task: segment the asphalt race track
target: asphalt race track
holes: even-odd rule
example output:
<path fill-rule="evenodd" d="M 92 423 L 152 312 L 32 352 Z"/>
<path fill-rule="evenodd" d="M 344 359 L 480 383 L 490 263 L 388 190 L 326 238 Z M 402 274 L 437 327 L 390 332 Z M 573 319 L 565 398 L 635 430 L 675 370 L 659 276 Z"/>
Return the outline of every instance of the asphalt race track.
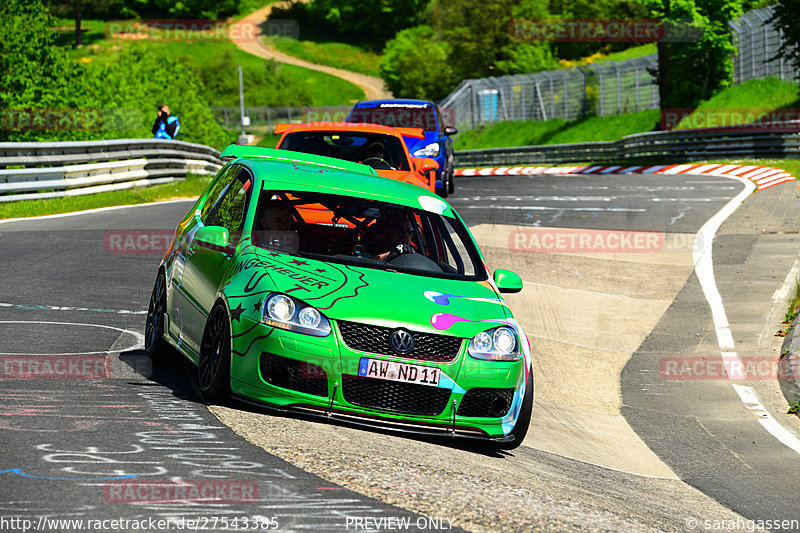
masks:
<path fill-rule="evenodd" d="M 738 181 L 710 176 L 604 175 L 461 178 L 451 202 L 474 231 L 492 266 L 518 270 L 532 287 L 510 302 L 545 363 L 537 368 L 537 405 L 532 432 L 519 450 L 502 454 L 440 439 L 419 439 L 288 416 L 277 416 L 234 402 L 209 408 L 199 400 L 191 369 L 174 355 L 154 364 L 141 352 L 144 318 L 164 240 L 192 203 L 183 201 L 0 224 L 0 355 L 2 362 L 0 417 L 3 458 L 0 468 L 0 531 L 77 531 L 81 526 L 51 520 L 170 520 L 166 527 L 106 523 L 107 530 L 318 531 L 452 530 L 487 531 L 711 531 L 714 520 L 800 520 L 796 497 L 800 476 L 800 456 L 767 431 L 752 403 L 746 405 L 727 379 L 664 379 L 663 360 L 670 357 L 720 358 L 714 324 L 699 278 L 688 265 L 662 261 L 673 286 L 650 299 L 666 302 L 634 335 L 620 331 L 618 347 L 608 326 L 623 309 L 599 309 L 588 300 L 580 311 L 593 319 L 577 324 L 557 312 L 545 319 L 525 311 L 525 294 L 561 295 L 591 289 L 618 297 L 621 306 L 659 283 L 659 275 L 635 253 L 622 257 L 597 252 L 527 253 L 509 249 L 518 232 L 536 229 L 626 231 L 659 235 L 660 253 L 677 236 L 692 236 L 744 188 Z M 712 248 L 716 280 L 739 356 L 778 357 L 770 327 L 778 328 L 776 292 L 796 264 L 799 242 L 794 182 L 750 195 L 723 226 Z M 800 431 L 796 417 L 786 417 L 777 381 L 743 379 L 766 411 L 796 436 Z M 142 496 L 128 486 L 154 486 L 164 488 L 183 484 L 223 491 L 225 503 L 202 503 L 152 490 Z M 68 359 L 78 362 L 70 379 L 25 379 L 32 360 L 42 365 Z M 585 364 L 603 368 L 603 352 L 628 354 L 609 372 L 560 374 Z M 599 422 L 607 420 L 629 432 L 603 437 Z M 602 389 L 610 401 L 592 404 Z M 573 432 L 556 433 L 555 419 Z"/>

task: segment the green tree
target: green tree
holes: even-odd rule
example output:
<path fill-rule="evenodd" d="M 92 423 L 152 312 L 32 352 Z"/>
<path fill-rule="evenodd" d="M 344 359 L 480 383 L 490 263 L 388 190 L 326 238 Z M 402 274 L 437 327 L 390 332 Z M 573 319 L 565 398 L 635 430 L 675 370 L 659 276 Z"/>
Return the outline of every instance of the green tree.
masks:
<path fill-rule="evenodd" d="M 296 19 L 300 26 L 302 39 L 317 40 L 321 37 L 334 37 L 339 40 L 361 44 L 379 51 L 397 32 L 420 23 L 420 16 L 429 0 L 315 0 L 309 3 L 294 0 L 289 8 L 273 10 L 271 17 L 276 19 L 289 18 Z"/>
<path fill-rule="evenodd" d="M 557 61 L 553 55 L 550 46 L 546 43 L 535 43 L 514 43 L 506 46 L 503 50 L 504 59 L 498 60 L 496 66 L 498 73 L 505 74 L 513 74 L 532 73 L 560 68 Z"/>
<path fill-rule="evenodd" d="M 794 65 L 795 71 L 800 72 L 800 25 L 797 20 L 800 9 L 800 0 L 781 0 L 775 7 L 774 13 L 770 21 L 776 25 L 783 33 L 784 40 L 780 49 L 779 54 L 786 58 Z"/>
<path fill-rule="evenodd" d="M 82 75 L 80 67 L 70 62 L 65 53 L 53 44 L 54 34 L 50 30 L 53 20 L 39 0 L 4 0 L 0 5 L 0 109 L 31 107 L 50 107 L 56 105 L 72 106 L 78 102 L 81 94 L 73 92 L 74 83 L 79 81 Z"/>
<path fill-rule="evenodd" d="M 696 39 L 680 37 L 673 42 L 664 39 L 658 43 L 658 73 L 661 108 L 694 108 L 700 101 L 707 99 L 720 90 L 732 84 L 733 56 L 736 52 L 728 22 L 742 14 L 742 3 L 738 0 L 656 0 L 651 3 L 653 14 L 672 27 L 683 29 L 689 25 L 702 30 L 702 36 Z"/>
<path fill-rule="evenodd" d="M 380 65 L 381 76 L 396 97 L 435 100 L 444 97 L 457 81 L 449 65 L 450 50 L 447 44 L 438 40 L 431 27 L 422 25 L 401 31 L 385 47 Z"/>
<path fill-rule="evenodd" d="M 74 17 L 76 5 L 80 3 L 83 16 L 87 18 L 98 18 L 103 19 L 144 17 L 159 18 L 222 19 L 238 13 L 240 8 L 240 0 L 81 0 L 46 0 L 46 4 L 53 15 L 61 17 Z"/>
<path fill-rule="evenodd" d="M 504 59 L 504 51 L 511 41 L 510 34 L 510 25 L 517 0 L 433 0 L 430 6 L 429 15 L 433 28 L 450 49 L 450 58 L 453 70 L 459 79 L 478 78 L 497 74 L 496 67 L 497 62 Z"/>
<path fill-rule="evenodd" d="M 156 115 L 156 104 L 169 103 L 172 112 L 180 117 L 182 126 L 179 139 L 222 147 L 229 141 L 228 135 L 213 119 L 195 75 L 190 69 L 172 59 L 148 56 L 143 49 L 120 53 L 116 61 L 101 65 L 90 64 L 88 69 L 69 60 L 62 49 L 54 45 L 53 19 L 40 0 L 5 0 L 0 6 L 0 119 L 6 121 L 0 129 L 0 140 L 13 141 L 83 140 L 151 136 L 150 128 Z M 34 117 L 30 127 L 19 122 L 8 123 L 9 117 Z M 58 122 L 37 122 L 39 117 L 56 117 Z"/>
<path fill-rule="evenodd" d="M 143 46 L 122 52 L 116 61 L 100 65 L 93 65 L 88 69 L 82 89 L 86 95 L 83 107 L 100 110 L 100 126 L 90 132 L 91 138 L 138 138 L 151 136 L 150 129 L 156 116 L 157 105 L 167 103 L 172 114 L 179 117 L 181 128 L 177 139 L 223 148 L 230 140 L 228 135 L 214 120 L 206 101 L 202 96 L 204 92 L 195 73 L 178 61 L 168 58 L 151 56 Z M 76 134 L 86 136 L 85 131 Z"/>

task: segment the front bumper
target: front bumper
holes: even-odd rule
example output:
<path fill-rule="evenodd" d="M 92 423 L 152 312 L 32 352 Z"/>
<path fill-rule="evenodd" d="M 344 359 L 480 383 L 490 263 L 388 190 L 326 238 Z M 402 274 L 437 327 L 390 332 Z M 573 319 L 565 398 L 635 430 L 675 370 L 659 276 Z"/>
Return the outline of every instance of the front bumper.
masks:
<path fill-rule="evenodd" d="M 521 406 L 524 378 L 524 361 L 510 362 L 477 361 L 466 354 L 466 342 L 462 342 L 457 356 L 450 362 L 437 362 L 415 359 L 407 359 L 353 350 L 344 344 L 338 324 L 327 338 L 313 337 L 274 328 L 242 318 L 239 335 L 234 329 L 231 375 L 232 393 L 240 399 L 273 408 L 323 416 L 361 425 L 377 425 L 403 432 L 431 435 L 449 435 L 485 439 L 507 439 Z M 357 376 L 361 358 L 403 362 L 415 365 L 438 368 L 443 375 L 438 387 Z M 475 391 L 470 402 L 462 403 L 469 389 L 476 389 L 509 396 L 509 407 L 501 416 L 463 416 L 460 411 L 474 415 Z M 469 403 L 472 409 L 461 409 Z"/>

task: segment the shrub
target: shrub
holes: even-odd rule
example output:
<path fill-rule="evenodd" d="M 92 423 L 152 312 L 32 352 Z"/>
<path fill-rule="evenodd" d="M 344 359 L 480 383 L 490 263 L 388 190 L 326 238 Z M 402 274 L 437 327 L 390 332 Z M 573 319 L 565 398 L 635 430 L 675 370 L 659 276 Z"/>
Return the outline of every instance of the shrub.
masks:
<path fill-rule="evenodd" d="M 436 39 L 434 31 L 428 26 L 423 25 L 401 31 L 385 47 L 380 65 L 380 72 L 388 87 L 397 98 L 418 98 L 434 100 L 446 96 L 456 81 L 448 60 L 450 51 L 448 45 Z"/>

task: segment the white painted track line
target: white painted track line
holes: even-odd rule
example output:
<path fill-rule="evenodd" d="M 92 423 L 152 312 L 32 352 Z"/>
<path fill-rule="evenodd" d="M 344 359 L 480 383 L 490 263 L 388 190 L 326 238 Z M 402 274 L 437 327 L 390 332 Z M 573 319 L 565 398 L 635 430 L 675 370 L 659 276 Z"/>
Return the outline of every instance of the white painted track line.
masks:
<path fill-rule="evenodd" d="M 104 207 L 72 212 L 56 214 L 27 217 L 12 218 L 0 220 L 0 224 L 4 223 L 47 219 L 89 214 L 114 210 L 167 204 L 183 202 L 193 202 L 197 199 L 186 199 L 169 200 L 154 202 Z"/>
<path fill-rule="evenodd" d="M 732 214 L 755 189 L 755 184 L 747 179 L 731 175 L 727 178 L 739 181 L 744 185 L 744 189 L 701 227 L 696 236 L 693 249 L 693 259 L 697 276 L 712 312 L 712 317 L 717 336 L 720 352 L 730 381 L 743 380 L 741 373 L 743 365 L 734 349 L 734 342 L 721 296 L 716 285 L 713 268 L 712 255 L 713 239 L 722 223 Z M 732 383 L 734 389 L 746 408 L 755 414 L 758 421 L 765 429 L 781 443 L 800 454 L 800 440 L 767 412 L 752 388 Z M 786 282 L 775 293 L 784 289 Z M 790 275 L 795 271 L 793 267 Z"/>

